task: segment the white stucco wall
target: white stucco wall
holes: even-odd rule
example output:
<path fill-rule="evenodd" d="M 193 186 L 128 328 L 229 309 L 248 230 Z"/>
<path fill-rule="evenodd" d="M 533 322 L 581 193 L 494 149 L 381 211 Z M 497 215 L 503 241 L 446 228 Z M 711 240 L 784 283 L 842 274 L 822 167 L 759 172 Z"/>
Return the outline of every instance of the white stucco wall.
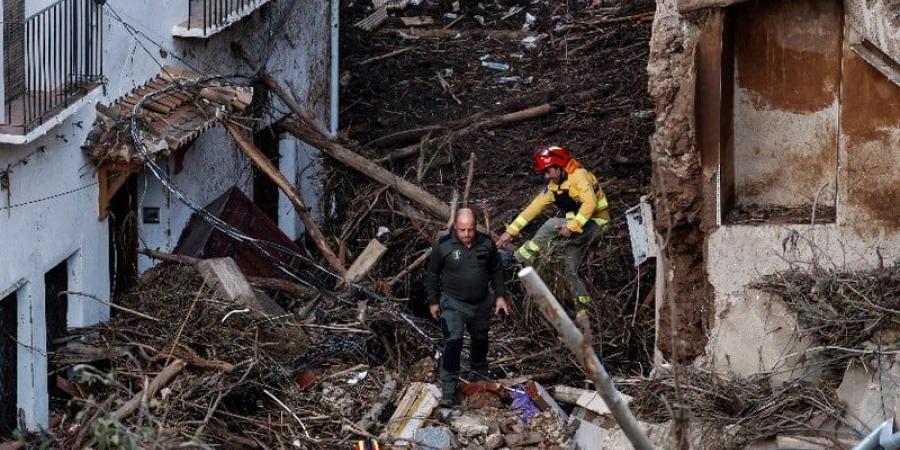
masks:
<path fill-rule="evenodd" d="M 43 149 L 11 172 L 9 192 L 0 190 L 0 208 L 20 204 L 81 188 L 75 192 L 0 211 L 0 292 L 22 279 L 28 282 L 16 292 L 19 304 L 18 403 L 31 430 L 48 424 L 44 295 L 43 274 L 62 261 L 69 259 L 69 288 L 109 301 L 108 222 L 98 220 L 98 185 L 93 166 L 80 149 L 94 119 L 94 108 L 89 104 L 36 141 L 25 146 L 0 145 L 0 171 L 38 149 Z M 330 9 L 328 0 L 275 0 L 228 29 L 206 40 L 176 40 L 170 35 L 173 26 L 186 17 L 187 0 L 108 0 L 104 16 L 104 72 L 108 80 L 102 101 L 107 104 L 159 73 L 159 64 L 184 65 L 176 55 L 204 74 L 251 74 L 247 66 L 233 55 L 228 45 L 239 40 L 255 57 L 270 56 L 268 70 L 286 83 L 304 105 L 316 112 L 323 121 L 328 118 L 329 28 Z M 251 195 L 251 171 L 247 160 L 221 127 L 205 133 L 186 154 L 183 171 L 174 175 L 174 181 L 197 203 L 205 205 L 236 183 Z M 153 177 L 142 174 L 138 181 L 140 196 L 139 213 L 143 207 L 160 207 L 161 224 L 141 224 L 139 245 L 171 251 L 192 212 L 167 193 Z M 108 307 L 87 298 L 70 296 L 68 326 L 75 327 L 90 325 L 108 319 Z M 282 31 L 274 33 L 269 27 L 283 16 L 291 4 L 296 2 Z M 51 4 L 52 0 L 29 0 L 26 5 L 27 15 Z M 280 118 L 288 109 L 276 101 L 277 112 L 265 118 L 263 126 Z M 118 15 L 141 33 L 138 41 L 113 16 Z M 138 265 L 147 269 L 151 262 L 143 258 Z M 173 168 L 171 160 L 162 164 Z"/>

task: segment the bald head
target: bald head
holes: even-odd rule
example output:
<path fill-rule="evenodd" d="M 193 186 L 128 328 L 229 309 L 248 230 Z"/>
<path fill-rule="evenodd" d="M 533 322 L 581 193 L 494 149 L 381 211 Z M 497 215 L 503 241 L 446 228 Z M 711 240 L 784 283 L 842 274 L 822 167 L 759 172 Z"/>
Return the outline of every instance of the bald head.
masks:
<path fill-rule="evenodd" d="M 459 241 L 467 247 L 471 247 L 473 245 L 475 236 L 476 222 L 474 212 L 468 208 L 462 208 L 457 211 L 456 217 L 454 223 L 454 230 Z"/>

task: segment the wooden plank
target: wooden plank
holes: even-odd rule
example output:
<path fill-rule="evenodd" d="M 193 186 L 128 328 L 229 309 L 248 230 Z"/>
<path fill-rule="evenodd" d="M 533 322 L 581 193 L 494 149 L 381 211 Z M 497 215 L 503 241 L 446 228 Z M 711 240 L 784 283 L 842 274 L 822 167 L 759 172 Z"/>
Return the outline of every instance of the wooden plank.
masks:
<path fill-rule="evenodd" d="M 345 276 L 345 280 L 352 282 L 356 282 L 360 280 L 374 268 L 387 251 L 387 248 L 376 239 L 371 239 L 364 250 L 349 267 Z"/>
<path fill-rule="evenodd" d="M 412 27 L 419 26 L 424 26 L 433 25 L 435 22 L 434 18 L 429 16 L 413 16 L 409 17 L 399 17 L 404 26 L 408 26 Z"/>
<path fill-rule="evenodd" d="M 853 44 L 849 47 L 855 53 L 894 83 L 900 86 L 900 65 L 879 49 L 868 41 L 864 41 L 859 44 Z"/>
<path fill-rule="evenodd" d="M 684 13 L 707 8 L 722 8 L 744 2 L 749 0 L 678 0 L 677 4 L 677 8 L 680 13 Z"/>

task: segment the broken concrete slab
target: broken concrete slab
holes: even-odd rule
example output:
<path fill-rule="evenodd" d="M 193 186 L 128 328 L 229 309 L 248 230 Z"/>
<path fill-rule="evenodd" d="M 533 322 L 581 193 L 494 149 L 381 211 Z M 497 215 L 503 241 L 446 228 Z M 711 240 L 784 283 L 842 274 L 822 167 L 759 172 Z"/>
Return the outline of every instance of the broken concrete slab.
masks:
<path fill-rule="evenodd" d="M 562 402 L 579 406 L 600 415 L 607 415 L 612 413 L 605 403 L 600 395 L 595 391 L 570 387 L 562 385 L 558 385 L 554 387 L 553 397 Z M 622 394 L 622 396 L 625 401 L 626 405 L 632 401 L 632 397 Z"/>
<path fill-rule="evenodd" d="M 526 391 L 533 402 L 543 411 L 552 411 L 565 423 L 569 417 L 567 415 L 555 400 L 543 386 L 536 382 L 532 381 L 525 385 Z"/>
<path fill-rule="evenodd" d="M 273 317 L 286 314 L 285 310 L 263 293 L 254 290 L 238 266 L 231 257 L 206 259 L 197 263 L 195 267 L 207 285 L 223 297 L 228 300 L 247 307 L 253 311 L 269 317 Z"/>
<path fill-rule="evenodd" d="M 462 415 L 451 420 L 451 427 L 460 435 L 466 437 L 473 437 L 483 435 L 487 435 L 491 428 L 485 423 L 483 419 L 475 416 L 467 415 Z"/>
<path fill-rule="evenodd" d="M 577 405 L 595 413 L 599 415 L 607 415 L 611 414 L 611 411 L 597 392 L 593 391 L 589 391 L 584 393 L 577 399 L 576 403 Z M 621 395 L 626 405 L 630 404 L 633 398 L 622 393 Z"/>
<path fill-rule="evenodd" d="M 404 391 L 394 413 L 388 422 L 382 434 L 383 439 L 391 441 L 397 447 L 409 447 L 413 444 L 416 431 L 420 429 L 426 420 L 437 406 L 441 395 L 439 389 L 435 384 L 412 382 Z"/>
<path fill-rule="evenodd" d="M 670 435 L 671 422 L 667 422 L 660 424 L 653 424 L 644 422 L 640 422 L 640 426 L 646 433 L 650 441 L 655 448 L 672 448 L 668 443 Z M 624 432 L 619 427 L 609 431 L 607 436 L 599 447 L 592 447 L 594 448 L 624 450 L 633 450 L 634 448 Z"/>
<path fill-rule="evenodd" d="M 414 439 L 415 441 L 415 448 L 434 450 L 451 450 L 456 448 L 455 440 L 451 431 L 447 427 L 430 426 L 416 430 Z"/>
<path fill-rule="evenodd" d="M 581 395 L 589 391 L 564 385 L 555 385 L 553 388 L 553 396 L 557 401 L 569 404 L 575 404 Z"/>
<path fill-rule="evenodd" d="M 577 428 L 574 436 L 575 446 L 576 450 L 592 450 L 597 448 L 598 443 L 602 442 L 607 438 L 609 431 L 589 421 L 578 418 L 574 418 Z"/>
<path fill-rule="evenodd" d="M 843 379 L 837 391 L 837 396 L 846 406 L 845 414 L 847 421 L 857 432 L 864 435 L 894 415 L 900 405 L 900 389 L 898 385 L 900 378 L 900 366 L 891 357 L 884 366 L 870 367 L 855 361 L 851 362 L 845 371 Z"/>
<path fill-rule="evenodd" d="M 727 301 L 716 303 L 717 314 L 714 329 L 710 332 L 705 361 L 713 370 L 745 377 L 761 373 L 769 373 L 773 386 L 781 386 L 792 380 L 814 380 L 819 374 L 816 364 L 803 352 L 813 346 L 814 342 L 810 337 L 801 336 L 795 314 L 790 312 L 780 297 L 753 289 L 729 296 Z"/>

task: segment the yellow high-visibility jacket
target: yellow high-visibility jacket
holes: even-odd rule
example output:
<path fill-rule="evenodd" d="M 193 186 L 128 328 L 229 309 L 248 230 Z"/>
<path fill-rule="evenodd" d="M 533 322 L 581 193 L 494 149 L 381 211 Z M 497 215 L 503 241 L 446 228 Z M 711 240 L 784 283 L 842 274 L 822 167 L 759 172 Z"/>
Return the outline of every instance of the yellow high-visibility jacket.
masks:
<path fill-rule="evenodd" d="M 556 204 L 558 208 L 566 214 L 568 221 L 567 228 L 576 233 L 581 233 L 585 224 L 590 220 L 594 220 L 600 226 L 604 225 L 610 221 L 607 199 L 594 175 L 576 163 L 566 168 L 567 175 L 561 184 L 550 182 L 544 191 L 537 195 L 531 202 L 505 230 L 512 236 L 518 236 L 523 228 L 536 217 L 551 203 Z"/>

